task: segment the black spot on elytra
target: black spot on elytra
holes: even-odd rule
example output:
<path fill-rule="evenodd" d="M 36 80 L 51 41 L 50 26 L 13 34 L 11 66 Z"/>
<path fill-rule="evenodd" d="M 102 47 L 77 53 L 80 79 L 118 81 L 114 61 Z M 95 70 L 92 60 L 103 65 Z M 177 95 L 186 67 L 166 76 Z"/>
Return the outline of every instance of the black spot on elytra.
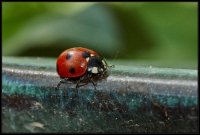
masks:
<path fill-rule="evenodd" d="M 74 72 L 75 74 L 75 68 L 74 67 L 70 67 L 69 72 L 73 74 Z"/>
<path fill-rule="evenodd" d="M 90 53 L 86 51 L 85 50 L 82 54 L 82 57 L 85 58 L 90 57 Z"/>
<path fill-rule="evenodd" d="M 69 53 L 67 53 L 66 58 L 68 60 L 73 56 Z"/>

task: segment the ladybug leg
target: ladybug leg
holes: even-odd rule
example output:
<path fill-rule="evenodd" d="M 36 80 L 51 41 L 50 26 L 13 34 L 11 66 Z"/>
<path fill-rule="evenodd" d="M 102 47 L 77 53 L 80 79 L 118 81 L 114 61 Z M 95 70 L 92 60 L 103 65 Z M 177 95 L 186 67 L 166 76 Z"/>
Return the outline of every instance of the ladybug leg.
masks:
<path fill-rule="evenodd" d="M 77 88 L 81 87 L 79 85 L 80 81 L 81 80 L 77 81 L 76 85 L 76 89 Z"/>
<path fill-rule="evenodd" d="M 63 82 L 64 83 L 68 82 L 68 78 L 64 78 L 62 79 L 61 79 L 59 83 L 58 83 L 56 88 L 58 91 L 60 86 Z"/>
<path fill-rule="evenodd" d="M 93 84 L 95 91 L 96 89 L 97 84 L 95 84 L 95 82 L 91 79 L 88 80 Z"/>
<path fill-rule="evenodd" d="M 76 88 L 77 88 L 87 85 L 89 83 L 86 83 L 79 85 L 79 83 L 77 83 Z"/>
<path fill-rule="evenodd" d="M 76 89 L 75 96 L 78 96 L 78 88 L 81 86 L 79 84 L 81 80 L 78 80 L 76 84 Z"/>
<path fill-rule="evenodd" d="M 88 76 L 82 78 L 77 82 L 76 87 L 77 88 L 87 85 L 90 81 L 93 85 L 95 90 L 96 90 L 96 85 L 98 84 L 94 84 L 96 83 Z M 80 85 L 80 84 L 82 80 L 88 80 L 88 81 Z"/>
<path fill-rule="evenodd" d="M 77 88 L 84 86 L 88 84 L 88 82 L 86 82 L 82 84 L 80 84 L 81 82 L 81 80 L 79 80 L 76 85 L 76 89 Z"/>
<path fill-rule="evenodd" d="M 78 80 L 76 84 L 76 88 L 78 88 L 88 84 L 88 82 L 86 82 L 81 85 L 80 86 L 81 81 L 88 79 L 87 78 L 87 76 L 84 76 L 82 77 Z"/>

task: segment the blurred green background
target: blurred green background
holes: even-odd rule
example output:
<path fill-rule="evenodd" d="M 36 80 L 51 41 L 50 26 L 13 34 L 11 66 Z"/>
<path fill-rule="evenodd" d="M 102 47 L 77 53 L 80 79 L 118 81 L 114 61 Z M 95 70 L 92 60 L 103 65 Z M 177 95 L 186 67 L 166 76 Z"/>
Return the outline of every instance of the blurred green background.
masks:
<path fill-rule="evenodd" d="M 25 56 L 48 57 L 56 58 L 62 51 L 70 47 L 79 46 L 86 47 L 95 50 L 106 57 L 108 59 L 116 61 L 122 64 L 126 64 L 128 63 L 134 65 L 134 62 L 144 63 L 147 65 L 155 65 L 152 63 L 157 63 L 166 67 L 191 68 L 197 69 L 197 2 L 106 2 L 108 3 L 100 2 L 28 2 L 3 2 L 2 5 L 3 18 L 2 22 L 3 34 L 3 56 Z"/>

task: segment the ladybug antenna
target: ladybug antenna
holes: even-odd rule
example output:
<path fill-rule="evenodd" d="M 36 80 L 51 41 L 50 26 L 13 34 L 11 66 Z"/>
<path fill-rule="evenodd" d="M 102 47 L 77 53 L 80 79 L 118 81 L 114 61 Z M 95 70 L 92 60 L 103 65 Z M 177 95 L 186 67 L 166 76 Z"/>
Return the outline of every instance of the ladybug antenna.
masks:
<path fill-rule="evenodd" d="M 112 68 L 116 67 L 114 66 L 116 65 L 107 65 L 107 67 Z M 101 57 L 101 59 L 103 59 L 106 63 L 106 61 L 105 57 Z"/>

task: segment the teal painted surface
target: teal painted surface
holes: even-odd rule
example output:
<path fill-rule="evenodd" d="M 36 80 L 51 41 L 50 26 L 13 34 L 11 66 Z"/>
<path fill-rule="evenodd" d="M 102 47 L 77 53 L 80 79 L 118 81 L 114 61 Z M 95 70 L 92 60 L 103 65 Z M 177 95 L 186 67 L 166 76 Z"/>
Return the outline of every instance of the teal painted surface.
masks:
<path fill-rule="evenodd" d="M 151 73 L 149 69 L 134 67 L 120 68 L 124 66 L 116 65 L 116 66 L 111 75 L 116 81 L 111 79 L 105 82 L 99 84 L 103 89 L 95 91 L 92 87 L 79 88 L 76 96 L 76 89 L 67 86 L 63 87 L 59 90 L 56 90 L 54 84 L 60 79 L 56 76 L 54 66 L 54 59 L 32 59 L 31 62 L 26 59 L 22 60 L 13 58 L 13 64 L 10 58 L 3 58 L 2 92 L 2 93 L 2 120 L 3 132 L 77 132 L 88 132 L 101 133 L 106 132 L 129 133 L 134 132 L 141 133 L 147 133 L 160 132 L 158 133 L 175 132 L 179 133 L 182 132 L 198 132 L 198 97 L 194 94 L 190 94 L 190 91 L 186 91 L 191 87 L 185 87 L 197 79 L 196 70 L 188 70 L 170 69 L 166 72 L 166 76 L 162 76 L 165 69 L 153 68 Z M 189 84 L 180 86 L 173 83 L 170 85 L 166 84 L 161 80 L 154 84 L 145 84 L 145 82 L 138 84 L 133 81 L 135 85 L 139 85 L 139 87 L 131 87 L 131 83 L 122 78 L 126 78 L 127 76 L 131 78 L 133 74 L 151 76 L 152 78 L 171 78 L 185 81 Z M 162 88 L 163 84 L 163 91 L 168 91 L 163 93 L 159 92 L 155 93 L 157 88 Z M 153 91 L 148 93 L 144 91 L 145 87 L 150 87 Z M 171 94 L 174 86 L 177 93 L 186 93 L 184 94 Z M 122 80 L 118 80 L 112 75 L 117 75 L 121 76 Z M 49 75 L 45 76 L 42 71 L 47 71 L 49 71 Z M 37 77 L 35 74 L 40 73 L 35 71 L 41 71 L 41 73 Z M 195 84 L 190 85 L 195 88 Z M 116 83 L 121 83 L 121 85 L 117 85 Z M 155 87 L 158 85 L 162 85 L 159 87 Z M 26 70 L 31 72 L 29 74 Z M 111 85 L 113 81 L 114 85 Z M 50 85 L 49 83 L 55 83 Z"/>

